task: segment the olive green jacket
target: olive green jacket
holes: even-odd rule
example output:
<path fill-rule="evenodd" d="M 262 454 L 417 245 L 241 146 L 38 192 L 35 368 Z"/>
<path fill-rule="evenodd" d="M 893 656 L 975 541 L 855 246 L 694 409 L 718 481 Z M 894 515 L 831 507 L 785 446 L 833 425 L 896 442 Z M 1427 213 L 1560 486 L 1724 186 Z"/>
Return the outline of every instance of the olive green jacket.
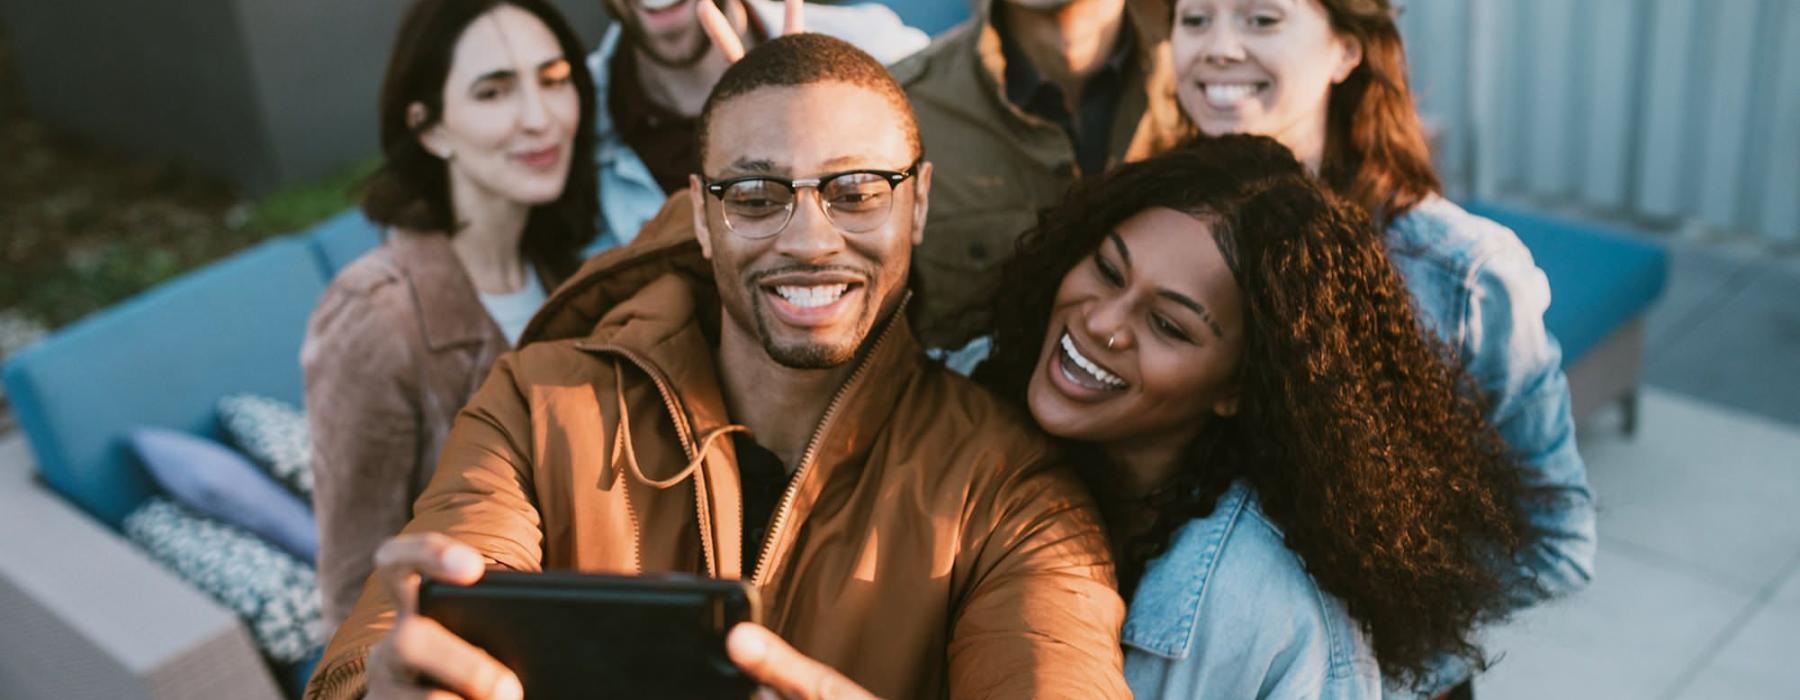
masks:
<path fill-rule="evenodd" d="M 1038 211 L 1053 204 L 1080 175 L 1072 142 L 1059 126 L 1021 111 L 1007 100 L 1002 82 L 1005 73 L 1000 38 L 990 21 L 991 0 L 982 0 L 976 18 L 942 35 L 928 47 L 891 68 L 909 95 L 919 120 L 926 158 L 935 166 L 924 242 L 915 250 L 915 326 L 926 347 L 955 348 L 991 329 L 989 309 L 1002 264 L 1009 258 L 1019 235 L 1034 225 Z M 1175 77 L 1167 40 L 1171 15 L 1167 0 L 1127 0 L 1127 14 L 1135 32 L 1138 53 L 1125 75 L 1130 84 L 1120 97 L 1113 122 L 1108 165 L 1140 159 L 1171 147 L 1189 132 L 1175 97 Z"/>

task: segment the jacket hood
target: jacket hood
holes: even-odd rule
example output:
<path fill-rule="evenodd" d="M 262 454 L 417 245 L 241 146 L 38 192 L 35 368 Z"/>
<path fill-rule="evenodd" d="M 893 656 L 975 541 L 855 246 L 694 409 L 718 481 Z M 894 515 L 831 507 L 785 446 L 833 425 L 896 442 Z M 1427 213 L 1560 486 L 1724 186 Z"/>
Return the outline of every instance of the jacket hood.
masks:
<path fill-rule="evenodd" d="M 536 342 L 587 337 L 594 332 L 607 313 L 660 278 L 673 273 L 685 278 L 696 290 L 712 294 L 716 292 L 711 264 L 703 255 L 694 233 L 691 201 L 686 189 L 673 194 L 631 244 L 607 250 L 585 262 L 577 272 L 555 290 L 521 335 L 518 348 Z"/>

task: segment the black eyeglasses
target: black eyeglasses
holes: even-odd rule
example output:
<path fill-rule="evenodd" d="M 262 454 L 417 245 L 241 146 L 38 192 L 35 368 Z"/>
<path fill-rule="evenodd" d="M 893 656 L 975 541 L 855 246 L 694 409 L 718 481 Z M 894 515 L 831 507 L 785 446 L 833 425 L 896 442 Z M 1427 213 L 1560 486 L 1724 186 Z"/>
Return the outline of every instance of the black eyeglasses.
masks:
<path fill-rule="evenodd" d="M 807 179 L 789 179 L 757 175 L 710 181 L 702 176 L 704 188 L 720 201 L 727 228 L 735 234 L 748 239 L 764 239 L 780 233 L 793 218 L 799 188 L 813 188 L 818 195 L 823 212 L 833 225 L 848 233 L 862 233 L 876 229 L 886 222 L 891 212 L 894 192 L 900 184 L 916 175 L 919 164 L 917 160 L 903 171 L 864 169 L 830 173 Z"/>

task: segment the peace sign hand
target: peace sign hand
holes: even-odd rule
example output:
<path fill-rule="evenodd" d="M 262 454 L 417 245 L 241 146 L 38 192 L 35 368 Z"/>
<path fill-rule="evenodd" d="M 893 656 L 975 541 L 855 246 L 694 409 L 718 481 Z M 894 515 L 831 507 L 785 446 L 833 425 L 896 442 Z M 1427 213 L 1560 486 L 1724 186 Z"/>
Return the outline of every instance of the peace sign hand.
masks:
<path fill-rule="evenodd" d="M 721 10 L 712 1 L 696 2 L 698 20 L 704 30 L 729 63 L 735 63 L 745 54 L 745 48 L 741 38 Z M 804 33 L 804 0 L 785 0 L 783 36 Z M 747 7 L 745 11 L 755 11 Z"/>

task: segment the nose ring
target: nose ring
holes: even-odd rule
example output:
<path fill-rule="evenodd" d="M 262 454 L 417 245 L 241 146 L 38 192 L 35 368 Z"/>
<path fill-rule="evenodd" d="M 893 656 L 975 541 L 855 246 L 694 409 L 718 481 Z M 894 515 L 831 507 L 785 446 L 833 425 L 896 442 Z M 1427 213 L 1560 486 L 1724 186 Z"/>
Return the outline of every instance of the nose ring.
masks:
<path fill-rule="evenodd" d="M 1109 335 L 1106 342 L 1106 346 L 1109 350 L 1114 348 L 1116 340 L 1116 335 Z"/>

